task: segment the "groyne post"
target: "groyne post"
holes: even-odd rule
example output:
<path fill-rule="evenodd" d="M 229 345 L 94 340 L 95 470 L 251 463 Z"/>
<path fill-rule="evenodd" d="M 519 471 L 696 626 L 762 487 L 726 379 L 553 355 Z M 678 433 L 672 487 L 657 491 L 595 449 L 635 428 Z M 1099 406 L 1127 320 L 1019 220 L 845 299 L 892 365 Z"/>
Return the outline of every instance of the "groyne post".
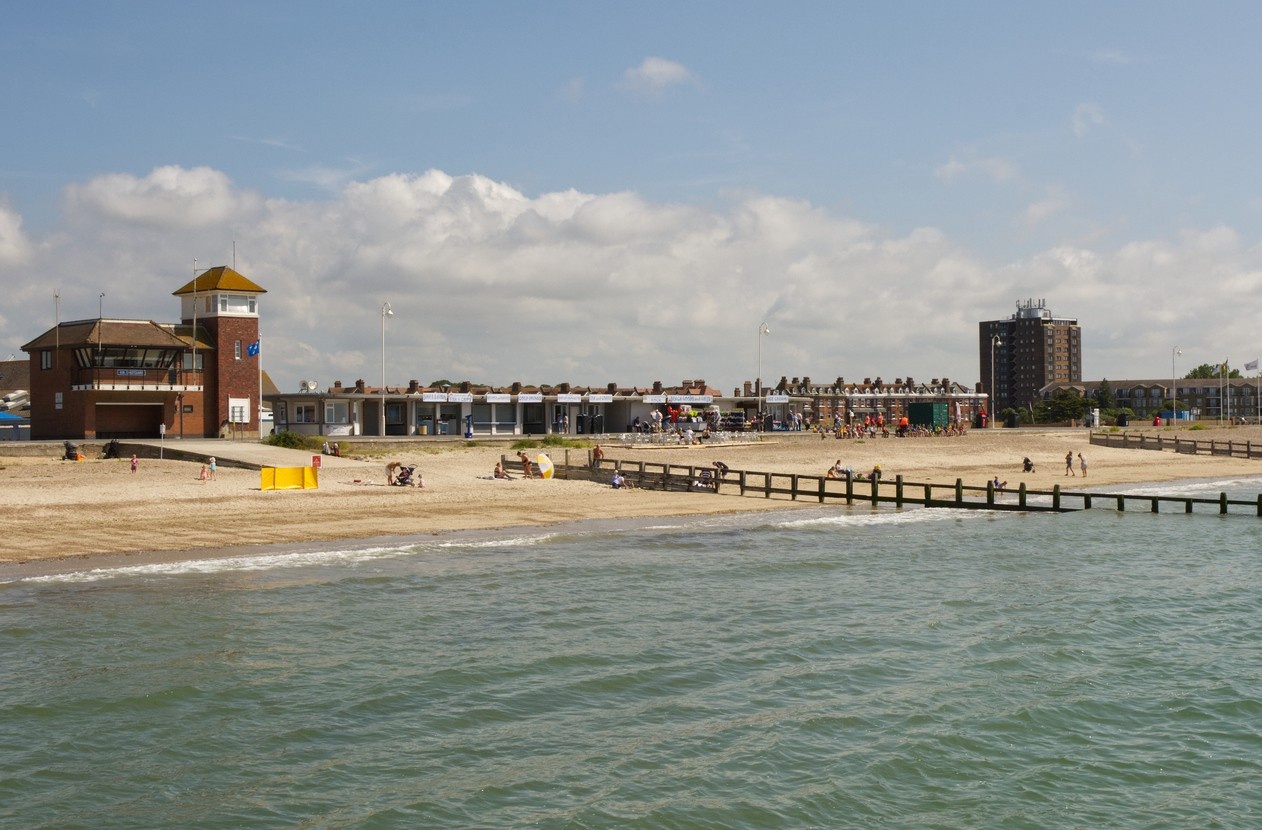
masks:
<path fill-rule="evenodd" d="M 1023 509 L 1025 509 L 1027 505 L 1027 486 L 1025 482 L 1021 482 L 1018 491 L 1018 506 Z"/>
<path fill-rule="evenodd" d="M 955 501 L 956 505 L 962 505 L 964 497 L 963 492 L 963 482 L 961 478 L 957 478 L 955 485 Z"/>
<path fill-rule="evenodd" d="M 895 479 L 895 485 L 896 489 L 895 498 L 896 506 L 900 508 L 903 507 L 904 495 L 904 480 L 902 475 L 898 474 Z"/>
<path fill-rule="evenodd" d="M 1227 514 L 1228 510 L 1228 500 L 1226 492 L 1221 492 L 1219 496 L 1219 501 L 1220 507 L 1219 512 L 1223 515 Z"/>
<path fill-rule="evenodd" d="M 988 480 L 986 487 L 986 502 L 988 506 L 993 506 L 995 502 L 995 489 L 993 480 Z"/>
<path fill-rule="evenodd" d="M 1061 485 L 1057 484 L 1053 486 L 1052 499 L 1052 510 L 1059 512 L 1061 505 Z"/>

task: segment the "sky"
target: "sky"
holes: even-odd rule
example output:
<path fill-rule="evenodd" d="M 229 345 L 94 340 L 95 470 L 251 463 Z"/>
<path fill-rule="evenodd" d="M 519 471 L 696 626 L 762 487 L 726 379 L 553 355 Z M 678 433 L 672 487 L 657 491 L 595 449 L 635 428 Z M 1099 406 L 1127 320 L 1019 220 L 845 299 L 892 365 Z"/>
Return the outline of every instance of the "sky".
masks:
<path fill-rule="evenodd" d="M 1030 298 L 1082 326 L 1084 379 L 1160 378 L 1226 359 L 1239 368 L 1262 352 L 1257 323 L 1262 274 L 1262 107 L 1261 5 L 1247 2 L 879 3 L 835 2 L 233 2 L 93 2 L 6 3 L 0 50 L 0 359 L 61 321 L 98 317 L 176 321 L 180 308 L 172 294 L 202 268 L 229 264 L 268 291 L 260 305 L 263 367 L 286 392 L 303 380 L 381 383 L 447 381 L 639 386 L 702 378 L 726 394 L 748 379 L 950 378 L 972 387 L 980 378 L 978 322 L 1006 318 Z"/>

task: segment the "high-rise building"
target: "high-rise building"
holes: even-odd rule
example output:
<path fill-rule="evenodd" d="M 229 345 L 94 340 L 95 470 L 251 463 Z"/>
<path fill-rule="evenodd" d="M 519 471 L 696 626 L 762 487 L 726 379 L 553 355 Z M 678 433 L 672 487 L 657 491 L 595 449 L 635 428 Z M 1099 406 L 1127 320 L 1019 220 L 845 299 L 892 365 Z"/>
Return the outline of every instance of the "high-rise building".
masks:
<path fill-rule="evenodd" d="M 1081 382 L 1081 333 L 1076 319 L 1055 317 L 1042 299 L 1036 300 L 1017 301 L 1015 314 L 1004 320 L 984 321 L 979 324 L 979 358 L 983 389 L 992 399 L 991 413 L 996 415 L 1010 408 L 1024 409 L 1039 399 L 1039 389 L 1056 381 Z"/>

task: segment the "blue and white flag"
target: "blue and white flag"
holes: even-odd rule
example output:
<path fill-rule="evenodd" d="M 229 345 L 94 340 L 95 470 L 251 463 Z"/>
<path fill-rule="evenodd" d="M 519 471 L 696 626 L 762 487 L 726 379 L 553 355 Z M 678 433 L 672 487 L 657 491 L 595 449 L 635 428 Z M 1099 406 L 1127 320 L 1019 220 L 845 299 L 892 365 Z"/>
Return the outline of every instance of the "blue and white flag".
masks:
<path fill-rule="evenodd" d="M 1259 359 L 1254 359 L 1256 360 L 1246 363 L 1244 367 L 1246 371 L 1256 371 L 1259 366 Z"/>
<path fill-rule="evenodd" d="M 250 344 L 247 348 L 247 354 L 252 357 L 258 356 L 260 352 L 260 341 L 257 339 L 254 343 Z"/>

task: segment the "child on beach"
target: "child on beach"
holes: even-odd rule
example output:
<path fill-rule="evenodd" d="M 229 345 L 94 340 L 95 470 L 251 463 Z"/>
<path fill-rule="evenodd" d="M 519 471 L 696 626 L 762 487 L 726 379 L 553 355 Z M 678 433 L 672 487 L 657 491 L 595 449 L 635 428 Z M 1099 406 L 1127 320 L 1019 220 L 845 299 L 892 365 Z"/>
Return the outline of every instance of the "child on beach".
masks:
<path fill-rule="evenodd" d="M 1066 470 L 1065 475 L 1068 476 L 1072 475 L 1072 476 L 1076 477 L 1074 470 L 1073 454 L 1070 450 L 1065 456 Z"/>
<path fill-rule="evenodd" d="M 1080 451 L 1077 456 L 1079 463 L 1081 472 L 1083 477 L 1087 477 L 1087 461 Z"/>
<path fill-rule="evenodd" d="M 138 460 L 137 455 L 133 454 L 130 460 L 130 469 L 132 473 L 136 473 L 138 466 Z"/>
<path fill-rule="evenodd" d="M 203 484 L 207 481 L 208 473 L 207 467 L 204 463 L 201 467 L 199 475 L 199 479 Z"/>

